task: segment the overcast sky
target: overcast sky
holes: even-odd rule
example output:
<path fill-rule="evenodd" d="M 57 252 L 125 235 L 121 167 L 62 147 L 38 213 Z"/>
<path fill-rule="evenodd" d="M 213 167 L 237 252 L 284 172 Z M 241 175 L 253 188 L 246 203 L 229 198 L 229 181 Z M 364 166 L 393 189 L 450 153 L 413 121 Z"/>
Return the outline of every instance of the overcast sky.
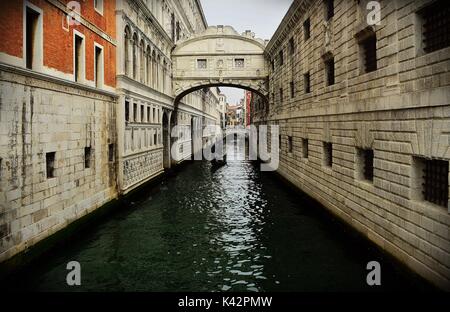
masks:
<path fill-rule="evenodd" d="M 258 38 L 265 39 L 270 39 L 274 33 L 290 6 L 293 0 L 201 0 L 208 25 L 212 26 L 217 25 L 232 25 L 240 34 L 246 30 L 252 30 Z M 230 104 L 235 104 L 239 102 L 239 99 L 243 97 L 243 89 L 221 87 L 220 89 L 226 94 Z"/>

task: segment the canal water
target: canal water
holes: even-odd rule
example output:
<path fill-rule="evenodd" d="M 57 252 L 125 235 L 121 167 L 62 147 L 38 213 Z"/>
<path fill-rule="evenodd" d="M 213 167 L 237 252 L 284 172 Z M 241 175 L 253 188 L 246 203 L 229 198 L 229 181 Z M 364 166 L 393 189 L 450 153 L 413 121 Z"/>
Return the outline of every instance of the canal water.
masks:
<path fill-rule="evenodd" d="M 80 233 L 78 237 L 62 248 L 58 248 L 37 261 L 21 275 L 13 278 L 7 285 L 10 290 L 47 291 L 361 291 L 402 291 L 427 289 L 423 282 L 392 263 L 368 243 L 324 212 L 324 208 L 314 203 L 304 195 L 289 188 L 272 173 L 260 172 L 257 164 L 247 161 L 230 161 L 223 167 L 213 168 L 209 162 L 196 161 L 188 164 L 174 176 L 169 177 L 144 191 L 144 195 L 134 199 L 100 223 Z M 81 266 L 81 286 L 71 287 L 66 285 L 67 266 L 68 261 L 78 261 Z M 381 265 L 381 286 L 367 286 L 366 279 L 368 272 L 366 266 L 369 261 L 378 261 Z"/>

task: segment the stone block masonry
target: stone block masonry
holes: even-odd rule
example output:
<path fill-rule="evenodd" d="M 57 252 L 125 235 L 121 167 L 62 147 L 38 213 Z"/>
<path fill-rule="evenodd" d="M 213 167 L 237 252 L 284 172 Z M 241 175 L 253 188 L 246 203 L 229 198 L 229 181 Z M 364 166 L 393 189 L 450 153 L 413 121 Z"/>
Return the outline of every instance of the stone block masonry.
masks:
<path fill-rule="evenodd" d="M 108 156 L 110 144 L 116 143 L 115 110 L 116 97 L 112 94 L 87 87 L 83 88 L 70 82 L 63 82 L 39 74 L 25 75 L 22 69 L 2 67 L 0 69 L 0 88 L 1 92 L 0 111 L 0 157 L 3 161 L 0 179 L 0 237 L 0 262 L 5 260 L 31 246 L 113 199 L 117 197 L 115 165 Z M 86 164 L 85 147 L 90 147 L 91 154 L 89 164 Z M 54 153 L 54 159 L 49 163 L 49 153 Z"/>
<path fill-rule="evenodd" d="M 379 25 L 367 25 L 367 1 L 333 1 L 333 10 L 330 20 L 326 18 L 324 2 L 298 1 L 294 3 L 266 49 L 273 67 L 269 77 L 270 98 L 267 106 L 257 103 L 253 116 L 254 123 L 279 125 L 281 133 L 281 152 L 278 173 L 321 203 L 333 213 L 411 269 L 441 288 L 450 289 L 450 207 L 448 199 L 448 165 L 450 158 L 450 46 L 426 53 L 424 48 L 423 9 L 431 5 L 431 1 L 380 1 L 381 21 Z M 333 60 L 333 83 L 329 84 L 327 61 Z M 288 90 L 294 86 L 290 96 L 280 96 L 279 90 Z M 305 36 L 305 21 L 309 21 L 310 39 Z M 367 38 L 375 38 L 375 46 L 366 45 Z M 281 53 L 285 61 L 280 62 Z M 369 56 L 375 55 L 375 62 Z M 307 72 L 310 79 L 306 81 Z"/>

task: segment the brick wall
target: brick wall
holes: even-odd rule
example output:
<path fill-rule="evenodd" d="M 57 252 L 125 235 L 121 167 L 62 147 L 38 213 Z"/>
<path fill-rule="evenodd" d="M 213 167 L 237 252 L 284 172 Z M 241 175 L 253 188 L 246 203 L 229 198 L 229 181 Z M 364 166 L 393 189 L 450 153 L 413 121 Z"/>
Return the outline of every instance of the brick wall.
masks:
<path fill-rule="evenodd" d="M 81 6 L 81 14 L 86 23 L 68 27 L 65 17 L 68 15 L 52 3 L 59 3 L 63 8 L 68 1 L 29 0 L 29 2 L 43 11 L 43 65 L 50 70 L 72 75 L 74 70 L 73 51 L 73 29 L 85 35 L 86 80 L 94 81 L 94 41 L 104 47 L 104 84 L 110 87 L 115 87 L 116 64 L 115 29 L 115 1 L 104 1 L 103 16 L 94 9 L 93 0 L 79 2 Z M 3 34 L 0 44 L 0 52 L 19 58 L 23 58 L 23 17 L 24 1 L 1 1 L 0 6 L 0 17 L 2 21 L 0 28 Z M 111 40 L 106 40 L 103 35 Z M 98 32 L 93 31 L 97 27 Z"/>

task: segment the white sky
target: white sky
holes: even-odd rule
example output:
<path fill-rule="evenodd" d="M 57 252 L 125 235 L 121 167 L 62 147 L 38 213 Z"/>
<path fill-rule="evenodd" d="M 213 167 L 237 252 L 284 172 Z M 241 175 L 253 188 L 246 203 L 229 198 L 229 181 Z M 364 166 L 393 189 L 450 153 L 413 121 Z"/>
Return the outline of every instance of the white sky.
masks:
<path fill-rule="evenodd" d="M 255 33 L 257 38 L 266 39 L 270 39 L 276 30 L 291 4 L 294 0 L 201 0 L 201 1 L 208 25 L 212 26 L 217 25 L 232 25 L 240 34 L 246 30 L 251 30 Z M 227 95 L 228 102 L 236 105 L 243 96 L 243 89 L 220 87 L 221 91 Z"/>

